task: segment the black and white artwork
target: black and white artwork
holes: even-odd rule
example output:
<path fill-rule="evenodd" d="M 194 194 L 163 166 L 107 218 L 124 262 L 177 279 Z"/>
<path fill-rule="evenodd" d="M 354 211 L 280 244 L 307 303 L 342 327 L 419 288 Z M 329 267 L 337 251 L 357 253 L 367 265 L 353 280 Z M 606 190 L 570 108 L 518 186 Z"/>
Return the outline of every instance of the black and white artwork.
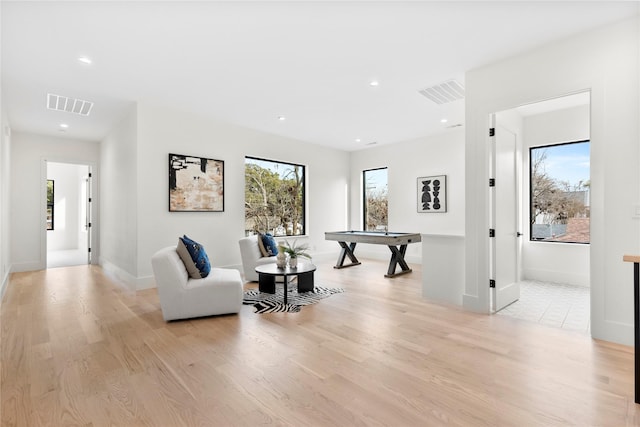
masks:
<path fill-rule="evenodd" d="M 417 211 L 420 213 L 441 213 L 447 211 L 446 192 L 446 175 L 438 175 L 440 176 L 421 177 L 417 179 Z"/>
<path fill-rule="evenodd" d="M 184 211 L 213 212 L 224 212 L 224 161 L 200 157 L 175 154 L 169 154 L 169 212 Z"/>

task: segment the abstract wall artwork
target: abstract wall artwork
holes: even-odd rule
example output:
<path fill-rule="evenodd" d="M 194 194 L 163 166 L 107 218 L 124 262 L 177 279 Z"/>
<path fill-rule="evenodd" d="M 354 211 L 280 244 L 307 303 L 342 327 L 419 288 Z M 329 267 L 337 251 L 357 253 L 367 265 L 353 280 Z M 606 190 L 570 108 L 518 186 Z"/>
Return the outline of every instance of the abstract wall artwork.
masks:
<path fill-rule="evenodd" d="M 169 154 L 169 211 L 193 211 L 220 212 L 224 211 L 224 161 L 177 154 Z"/>
<path fill-rule="evenodd" d="M 447 211 L 446 192 L 446 175 L 438 175 L 440 176 L 422 177 L 417 179 L 417 209 L 419 213 L 439 213 Z"/>

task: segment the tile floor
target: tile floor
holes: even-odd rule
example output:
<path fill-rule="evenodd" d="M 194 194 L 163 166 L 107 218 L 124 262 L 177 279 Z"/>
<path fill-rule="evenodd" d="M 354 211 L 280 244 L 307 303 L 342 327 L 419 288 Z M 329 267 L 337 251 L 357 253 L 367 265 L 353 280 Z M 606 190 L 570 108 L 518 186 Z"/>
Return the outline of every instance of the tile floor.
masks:
<path fill-rule="evenodd" d="M 70 250 L 50 251 L 47 252 L 47 268 L 53 268 L 88 264 L 88 258 L 86 250 L 74 249 Z"/>
<path fill-rule="evenodd" d="M 555 327 L 590 333 L 590 288 L 578 286 L 534 281 L 522 281 L 521 286 L 521 296 L 519 300 L 501 310 L 497 314 L 528 320 Z"/>

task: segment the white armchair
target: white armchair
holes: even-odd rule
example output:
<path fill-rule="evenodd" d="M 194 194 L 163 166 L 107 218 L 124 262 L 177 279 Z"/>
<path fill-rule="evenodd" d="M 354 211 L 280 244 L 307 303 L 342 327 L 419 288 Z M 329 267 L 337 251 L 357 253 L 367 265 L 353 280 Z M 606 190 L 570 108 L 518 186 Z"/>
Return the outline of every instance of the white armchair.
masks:
<path fill-rule="evenodd" d="M 240 239 L 239 242 L 244 276 L 246 281 L 258 281 L 258 275 L 255 271 L 256 266 L 271 263 L 276 263 L 276 256 L 264 257 L 263 256 L 258 243 L 258 234 Z"/>
<path fill-rule="evenodd" d="M 174 246 L 160 250 L 152 256 L 151 261 L 159 296 L 163 317 L 166 321 L 221 314 L 238 313 L 241 309 L 243 297 L 243 285 L 240 272 L 234 269 L 212 268 L 207 278 L 197 279 L 190 278 L 187 271 Z"/>

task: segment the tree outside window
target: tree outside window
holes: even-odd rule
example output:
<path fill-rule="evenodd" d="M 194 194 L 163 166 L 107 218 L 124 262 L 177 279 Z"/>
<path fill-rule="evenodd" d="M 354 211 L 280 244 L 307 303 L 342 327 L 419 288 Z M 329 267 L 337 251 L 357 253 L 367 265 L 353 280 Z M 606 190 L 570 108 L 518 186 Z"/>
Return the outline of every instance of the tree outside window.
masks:
<path fill-rule="evenodd" d="M 590 243 L 590 141 L 581 141 L 576 142 L 538 147 L 530 149 L 530 169 L 531 189 L 530 232 L 531 240 L 539 241 L 573 243 Z"/>
<path fill-rule="evenodd" d="M 46 224 L 47 230 L 54 230 L 54 180 L 47 180 L 47 215 Z"/>
<path fill-rule="evenodd" d="M 270 233 L 275 236 L 302 235 L 306 234 L 305 215 L 305 166 L 296 164 L 246 157 L 245 162 L 245 234 L 249 235 L 257 233 Z"/>
<path fill-rule="evenodd" d="M 365 231 L 387 231 L 388 227 L 388 196 L 387 167 L 363 171 L 363 197 L 364 213 L 363 221 Z"/>

